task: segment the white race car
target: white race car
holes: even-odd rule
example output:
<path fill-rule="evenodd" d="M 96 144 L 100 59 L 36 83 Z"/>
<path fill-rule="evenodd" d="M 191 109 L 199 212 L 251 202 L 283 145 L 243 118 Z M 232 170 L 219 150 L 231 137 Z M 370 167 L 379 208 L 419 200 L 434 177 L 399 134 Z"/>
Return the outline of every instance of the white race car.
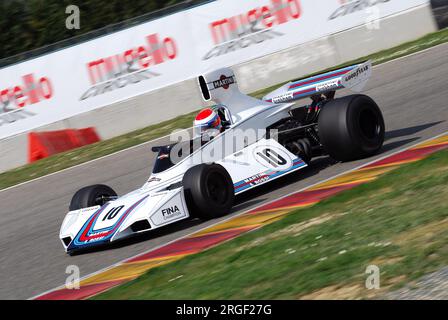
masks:
<path fill-rule="evenodd" d="M 356 91 L 362 90 L 371 74 L 371 62 L 366 62 L 284 85 L 260 100 L 241 93 L 238 89 L 235 75 L 231 69 L 225 68 L 200 76 L 198 82 L 204 99 L 218 104 L 216 109 L 226 129 L 215 137 L 204 142 L 202 137 L 170 145 L 152 148 L 158 155 L 151 176 L 141 188 L 119 197 L 110 187 L 103 185 L 88 186 L 77 191 L 73 197 L 67 214 L 60 229 L 60 238 L 65 249 L 68 253 L 108 243 L 162 227 L 189 218 L 211 219 L 230 213 L 236 195 L 306 167 L 314 157 L 326 154 L 339 161 L 348 161 L 370 156 L 378 152 L 383 145 L 385 128 L 383 117 L 376 103 L 368 96 L 357 94 L 335 99 L 336 90 L 346 88 Z M 294 100 L 311 97 L 311 104 L 299 107 Z M 228 148 L 228 141 L 235 141 L 235 136 L 241 143 L 231 143 Z"/>

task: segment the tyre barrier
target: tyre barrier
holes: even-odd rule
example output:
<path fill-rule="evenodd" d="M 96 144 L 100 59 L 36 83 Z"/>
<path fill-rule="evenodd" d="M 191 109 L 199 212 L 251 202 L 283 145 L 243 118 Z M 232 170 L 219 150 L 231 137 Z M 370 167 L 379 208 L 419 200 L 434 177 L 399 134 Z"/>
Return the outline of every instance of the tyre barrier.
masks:
<path fill-rule="evenodd" d="M 39 132 L 32 132 L 28 134 L 28 163 L 31 163 L 58 153 L 74 149 L 100 141 L 100 138 L 96 131 L 92 126 L 87 128 L 79 129 L 68 129 L 55 131 Z"/>

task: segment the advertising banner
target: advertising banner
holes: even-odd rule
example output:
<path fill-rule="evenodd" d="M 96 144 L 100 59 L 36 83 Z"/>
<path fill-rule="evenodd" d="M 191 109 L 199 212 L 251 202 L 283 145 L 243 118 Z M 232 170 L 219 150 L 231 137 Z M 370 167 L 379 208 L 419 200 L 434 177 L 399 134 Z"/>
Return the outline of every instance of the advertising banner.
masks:
<path fill-rule="evenodd" d="M 307 0 L 240 0 L 236 6 L 234 1 L 220 1 L 209 5 L 196 8 L 190 11 L 190 21 L 198 62 L 202 68 L 213 68 L 217 65 L 224 66 L 230 66 L 272 53 L 293 47 L 325 36 L 363 25 L 374 28 L 380 26 L 380 20 L 384 18 L 421 5 L 427 4 L 429 0 L 321 0 L 317 1 Z M 217 9 L 210 9 L 213 5 Z"/>
<path fill-rule="evenodd" d="M 23 132 L 110 104 L 189 78 L 195 70 L 191 63 L 194 59 L 194 52 L 188 49 L 191 45 L 191 35 L 186 28 L 179 27 L 187 24 L 188 19 L 186 15 L 179 14 L 160 19 L 59 51 L 0 70 L 0 139 Z M 148 101 L 148 114 L 152 105 Z"/>
<path fill-rule="evenodd" d="M 217 68 L 234 65 L 289 48 L 332 34 L 362 25 L 375 24 L 383 18 L 426 4 L 428 0 L 246 0 L 220 0 L 127 29 L 5 68 L 0 70 L 0 139 L 11 136 L 124 100 L 188 79 Z M 153 108 L 161 108 L 148 102 L 148 116 Z"/>

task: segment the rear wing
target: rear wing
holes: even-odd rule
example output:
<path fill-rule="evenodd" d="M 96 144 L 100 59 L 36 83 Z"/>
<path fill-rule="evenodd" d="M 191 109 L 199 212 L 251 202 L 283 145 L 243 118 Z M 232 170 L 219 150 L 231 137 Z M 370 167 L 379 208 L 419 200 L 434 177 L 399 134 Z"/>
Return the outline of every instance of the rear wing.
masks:
<path fill-rule="evenodd" d="M 346 88 L 356 92 L 362 91 L 371 75 L 372 66 L 371 61 L 368 61 L 363 63 L 347 67 L 308 78 L 293 82 L 288 83 L 265 96 L 263 100 L 267 102 L 278 103 L 285 103 L 290 102 L 315 95 Z"/>

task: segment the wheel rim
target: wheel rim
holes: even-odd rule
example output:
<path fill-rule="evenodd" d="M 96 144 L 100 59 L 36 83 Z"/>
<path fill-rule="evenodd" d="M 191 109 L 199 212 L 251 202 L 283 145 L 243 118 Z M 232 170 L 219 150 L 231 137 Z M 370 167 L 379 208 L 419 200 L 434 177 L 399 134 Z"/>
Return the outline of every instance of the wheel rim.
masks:
<path fill-rule="evenodd" d="M 226 182 L 223 176 L 217 172 L 212 172 L 208 175 L 206 185 L 207 195 L 210 200 L 217 204 L 221 205 L 226 203 L 228 199 L 228 191 L 226 187 Z"/>

